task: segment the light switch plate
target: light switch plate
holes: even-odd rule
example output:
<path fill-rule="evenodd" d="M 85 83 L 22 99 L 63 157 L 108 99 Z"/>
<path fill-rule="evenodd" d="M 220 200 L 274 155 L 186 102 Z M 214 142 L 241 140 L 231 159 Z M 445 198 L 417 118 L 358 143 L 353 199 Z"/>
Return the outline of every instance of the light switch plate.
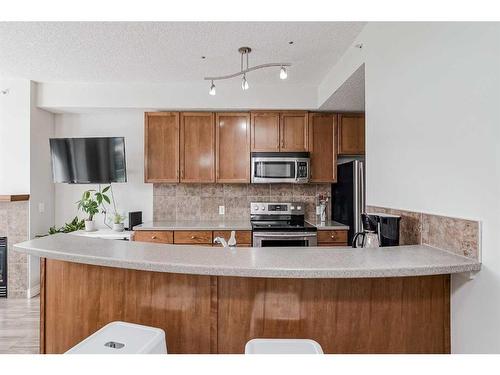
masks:
<path fill-rule="evenodd" d="M 43 213 L 44 213 L 45 209 L 45 207 L 44 202 L 40 202 L 38 205 L 38 210 L 40 214 Z"/>
<path fill-rule="evenodd" d="M 225 213 L 225 206 L 222 205 L 217 207 L 219 207 L 219 215 L 224 215 Z"/>

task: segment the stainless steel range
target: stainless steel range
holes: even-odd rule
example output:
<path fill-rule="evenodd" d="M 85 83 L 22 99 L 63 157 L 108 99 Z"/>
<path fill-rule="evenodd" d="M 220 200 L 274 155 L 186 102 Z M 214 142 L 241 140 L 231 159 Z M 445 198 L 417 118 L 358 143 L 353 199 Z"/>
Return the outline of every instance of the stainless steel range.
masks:
<path fill-rule="evenodd" d="M 296 247 L 317 246 L 317 228 L 306 222 L 304 218 L 304 208 L 303 204 L 296 202 L 287 203 L 275 202 L 252 202 L 250 206 L 251 210 L 251 219 L 253 242 L 253 247 L 281 247 L 292 246 Z"/>

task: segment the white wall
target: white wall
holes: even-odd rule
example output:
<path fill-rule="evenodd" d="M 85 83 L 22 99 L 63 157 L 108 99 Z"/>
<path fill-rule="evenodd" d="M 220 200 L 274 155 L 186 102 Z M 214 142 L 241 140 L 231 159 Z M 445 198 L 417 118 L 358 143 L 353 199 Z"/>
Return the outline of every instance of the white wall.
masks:
<path fill-rule="evenodd" d="M 500 353 L 500 198 L 500 62 L 500 24 L 458 23 L 376 23 L 367 25 L 357 39 L 364 43 L 363 51 L 354 56 L 351 50 L 344 66 L 336 66 L 330 73 L 331 77 L 365 63 L 366 95 L 367 179 L 367 204 L 482 220 L 482 271 L 470 282 L 459 276 L 452 278 L 452 351 L 456 353 Z M 323 86 L 324 97 L 328 97 L 326 86 Z M 331 94 L 336 88 L 333 83 L 329 89 Z"/>
<path fill-rule="evenodd" d="M 29 139 L 30 135 L 30 81 L 26 80 L 0 80 L 0 90 L 9 89 L 8 93 L 5 95 L 0 94 L 0 194 L 24 194 L 29 193 L 30 185 L 30 144 Z"/>
<path fill-rule="evenodd" d="M 267 85 L 250 83 L 252 90 L 242 91 L 237 80 L 217 81 L 217 96 L 208 96 L 209 82 L 201 81 L 194 83 L 145 84 L 137 83 L 75 83 L 59 82 L 43 83 L 38 86 L 38 107 L 66 112 L 80 112 L 105 108 L 116 108 L 132 109 L 136 108 L 164 110 L 206 110 L 225 109 L 229 110 L 250 109 L 315 109 L 317 102 L 317 91 L 315 85 L 293 84 L 287 81 L 282 81 Z"/>
<path fill-rule="evenodd" d="M 36 83 L 31 82 L 31 94 L 30 141 L 30 239 L 40 234 L 46 234 L 55 221 L 54 208 L 54 184 L 52 181 L 49 139 L 54 136 L 54 114 L 40 109 L 36 107 Z M 31 296 L 38 294 L 40 281 L 39 257 L 29 256 L 29 278 L 28 282 L 29 288 L 28 295 Z"/>
<path fill-rule="evenodd" d="M 143 138 L 144 112 L 136 110 L 121 110 L 90 114 L 55 114 L 55 137 L 121 136 L 125 137 L 127 172 L 128 183 L 112 184 L 118 208 L 125 213 L 137 210 L 143 211 L 143 221 L 152 220 L 153 198 L 152 184 L 144 184 L 144 144 Z M 95 188 L 97 185 L 81 185 L 55 184 L 55 221 L 57 225 L 62 225 L 77 215 L 83 218 L 85 214 L 77 211 L 75 202 L 80 199 L 82 192 L 90 188 Z M 98 215 L 95 222 L 99 227 L 104 227 L 102 215 Z"/>

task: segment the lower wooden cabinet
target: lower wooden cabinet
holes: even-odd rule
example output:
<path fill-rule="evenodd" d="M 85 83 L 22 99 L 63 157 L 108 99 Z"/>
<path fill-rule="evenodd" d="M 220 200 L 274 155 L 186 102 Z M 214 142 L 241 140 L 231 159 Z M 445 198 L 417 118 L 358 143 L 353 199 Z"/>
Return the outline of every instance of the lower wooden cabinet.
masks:
<path fill-rule="evenodd" d="M 174 244 L 195 244 L 212 245 L 212 231 L 188 231 L 180 230 L 178 231 L 174 231 Z"/>
<path fill-rule="evenodd" d="M 348 234 L 347 230 L 318 230 L 318 246 L 348 246 L 347 239 L 347 234 Z"/>
<path fill-rule="evenodd" d="M 213 244 L 213 239 L 217 237 L 221 237 L 228 241 L 230 237 L 231 231 L 229 230 L 222 231 L 200 230 L 195 231 L 191 230 L 163 231 L 151 231 L 148 230 L 144 231 L 134 231 L 133 241 L 172 244 L 214 246 L 219 247 L 223 245 L 217 244 Z M 235 233 L 238 248 L 239 247 L 250 247 L 252 243 L 252 236 L 251 231 L 241 230 Z"/>
<path fill-rule="evenodd" d="M 133 241 L 144 242 L 172 244 L 173 242 L 173 231 L 164 231 L 161 230 L 157 231 L 134 231 Z"/>
<path fill-rule="evenodd" d="M 252 242 L 252 235 L 251 231 L 235 231 L 235 235 L 237 244 L 237 247 L 250 247 Z M 231 233 L 231 231 L 214 231 L 213 234 L 213 238 L 220 237 L 224 238 L 227 242 L 229 240 Z M 219 244 L 214 244 L 214 246 L 222 247 L 221 246 L 223 245 Z"/>

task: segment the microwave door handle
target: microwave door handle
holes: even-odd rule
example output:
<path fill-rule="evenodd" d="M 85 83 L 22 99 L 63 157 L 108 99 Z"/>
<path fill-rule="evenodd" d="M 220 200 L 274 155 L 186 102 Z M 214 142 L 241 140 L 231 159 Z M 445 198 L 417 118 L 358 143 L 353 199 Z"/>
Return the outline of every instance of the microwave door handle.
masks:
<path fill-rule="evenodd" d="M 298 160 L 295 160 L 295 180 L 298 181 L 298 169 L 299 165 L 298 164 Z"/>

